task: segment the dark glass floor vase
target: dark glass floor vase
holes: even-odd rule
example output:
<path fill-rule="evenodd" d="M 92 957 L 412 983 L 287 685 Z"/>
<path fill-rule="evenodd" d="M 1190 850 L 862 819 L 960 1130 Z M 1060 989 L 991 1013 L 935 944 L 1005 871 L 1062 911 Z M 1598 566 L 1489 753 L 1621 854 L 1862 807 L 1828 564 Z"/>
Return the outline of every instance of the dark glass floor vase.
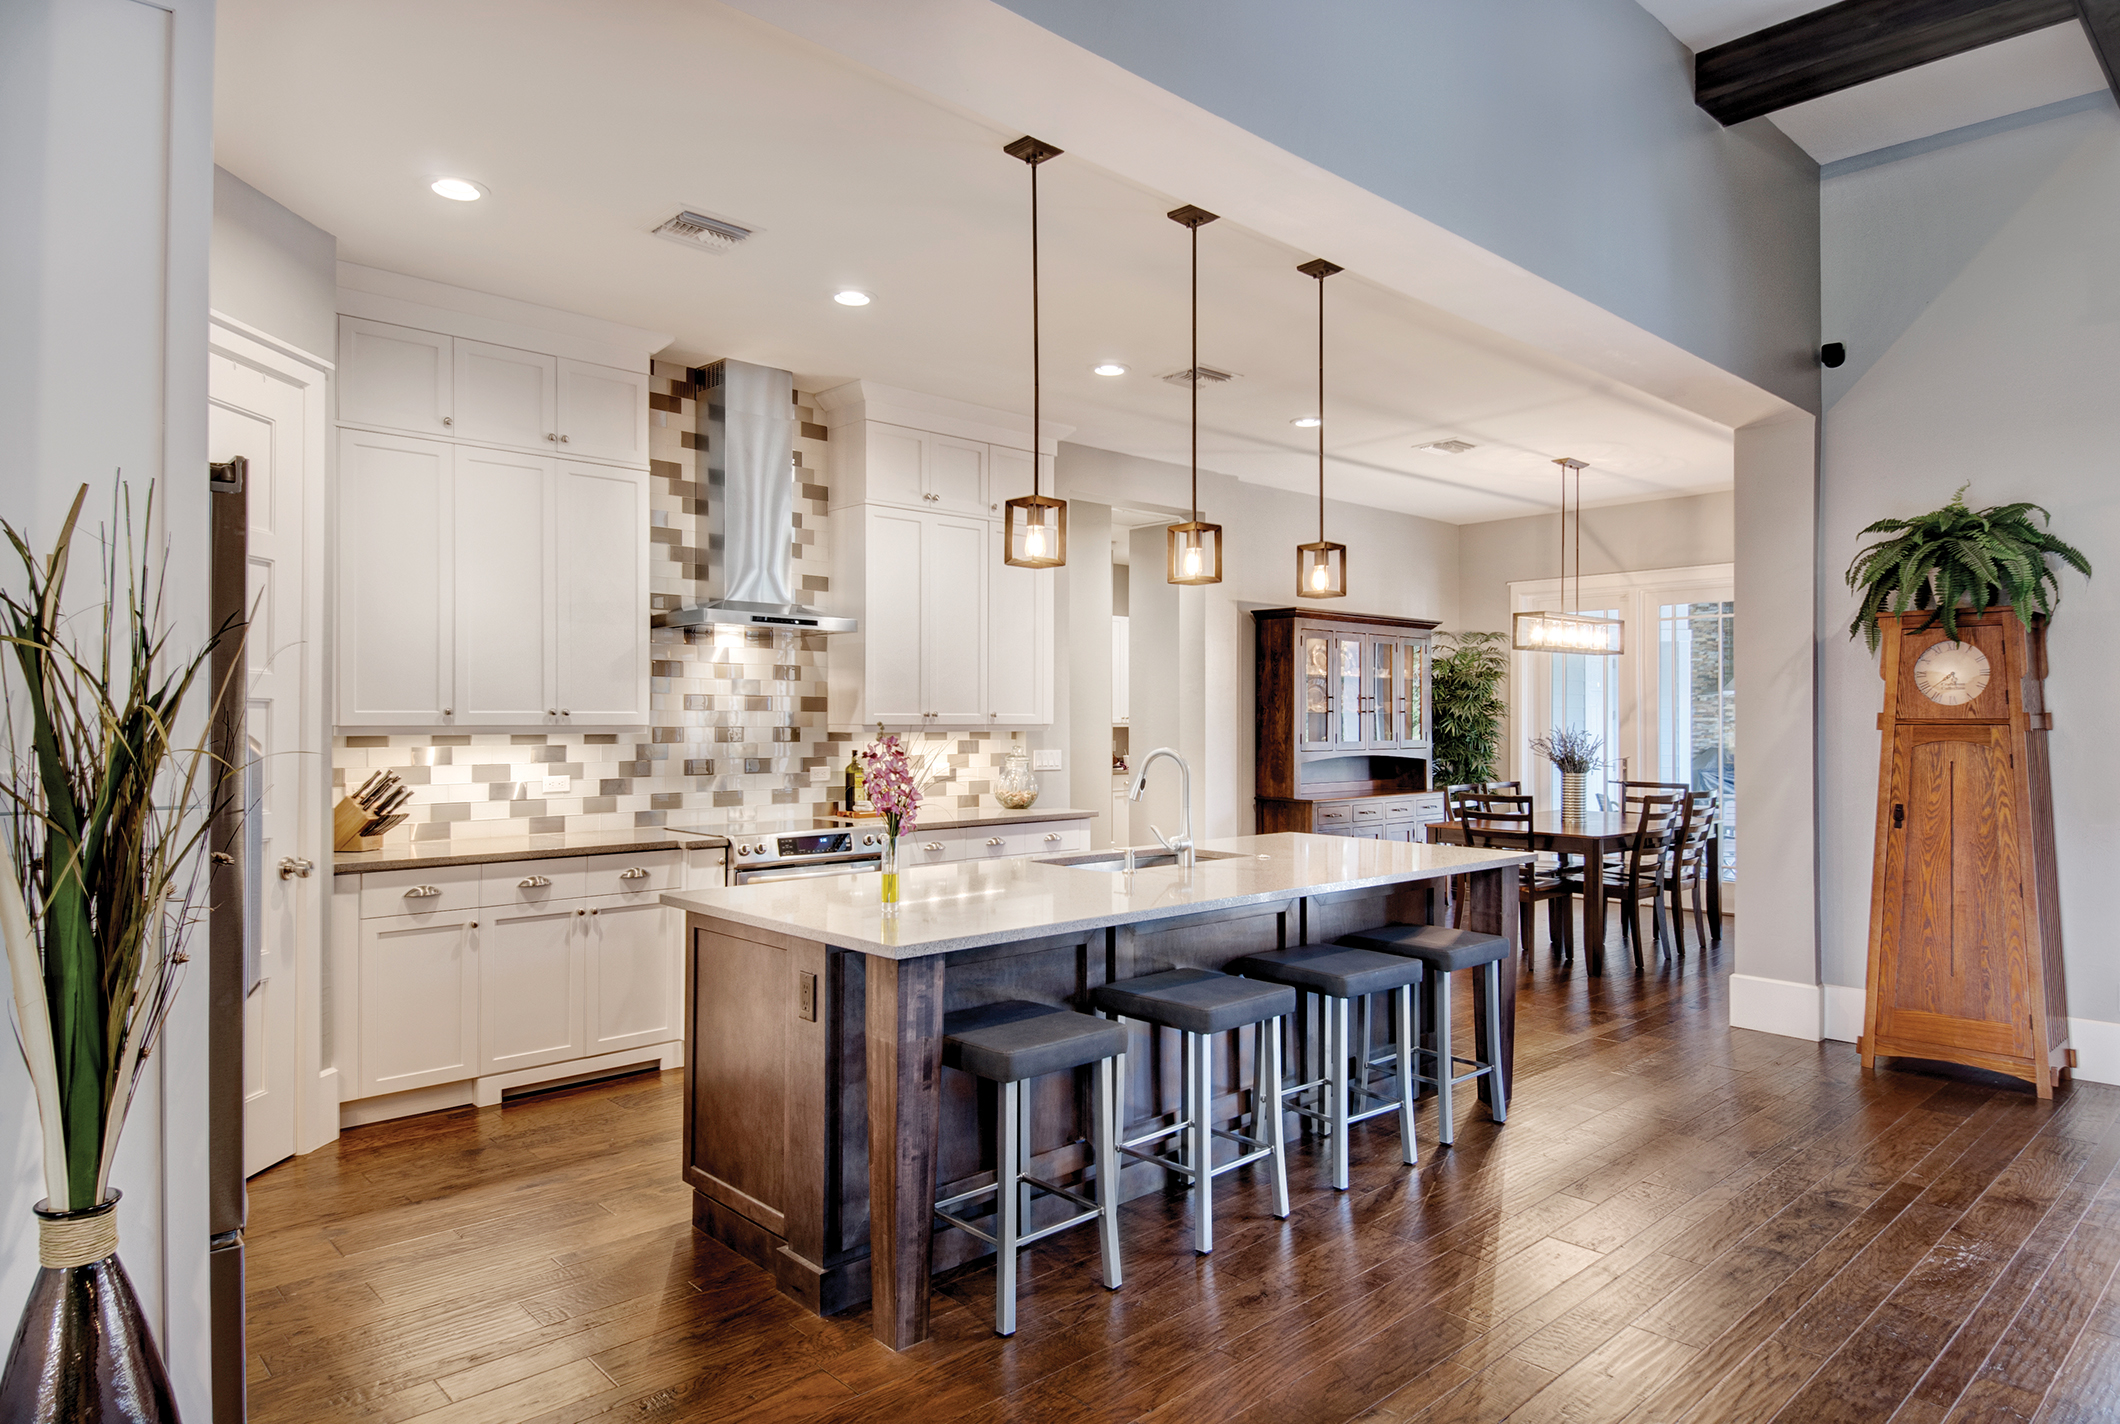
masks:
<path fill-rule="evenodd" d="M 27 1424 L 177 1424 L 179 1415 L 164 1366 L 129 1278 L 113 1250 L 84 1264 L 41 1267 L 35 1279 L 0 1380 L 0 1422 Z M 80 1227 L 115 1212 L 117 1193 L 109 1201 L 82 1212 L 55 1212 L 36 1207 L 41 1232 L 47 1222 Z"/>

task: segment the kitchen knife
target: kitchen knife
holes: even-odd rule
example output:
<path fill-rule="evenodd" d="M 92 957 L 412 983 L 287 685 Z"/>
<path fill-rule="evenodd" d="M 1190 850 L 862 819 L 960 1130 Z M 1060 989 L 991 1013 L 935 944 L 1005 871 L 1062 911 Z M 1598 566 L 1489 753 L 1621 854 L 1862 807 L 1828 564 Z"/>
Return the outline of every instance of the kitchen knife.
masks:
<path fill-rule="evenodd" d="M 376 815 L 385 816 L 393 813 L 413 795 L 413 788 L 408 785 L 400 785 L 382 802 L 376 808 Z"/>
<path fill-rule="evenodd" d="M 383 780 L 370 792 L 365 803 L 371 810 L 380 806 L 400 783 L 394 773 L 385 773 Z"/>
<path fill-rule="evenodd" d="M 357 804 L 366 805 L 364 798 L 369 789 L 383 773 L 378 771 L 371 774 L 351 796 Z"/>

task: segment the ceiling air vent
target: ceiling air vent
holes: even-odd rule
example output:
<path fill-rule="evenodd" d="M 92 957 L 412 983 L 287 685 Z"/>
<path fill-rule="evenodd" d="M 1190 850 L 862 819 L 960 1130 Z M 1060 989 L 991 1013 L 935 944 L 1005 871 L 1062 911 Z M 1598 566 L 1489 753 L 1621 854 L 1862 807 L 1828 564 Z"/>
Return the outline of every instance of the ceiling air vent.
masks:
<path fill-rule="evenodd" d="M 1239 374 L 1203 365 L 1197 368 L 1199 383 L 1203 388 L 1226 384 L 1238 378 Z M 1165 381 L 1182 388 L 1189 387 L 1192 382 L 1193 368 L 1183 368 L 1160 377 Z"/>
<path fill-rule="evenodd" d="M 752 235 L 754 230 L 729 221 L 691 211 L 682 211 L 651 231 L 668 240 L 718 254 L 729 251 Z"/>
<path fill-rule="evenodd" d="M 1432 453 L 1454 455 L 1461 454 L 1477 448 L 1473 443 L 1453 438 L 1416 445 L 1414 449 Z"/>

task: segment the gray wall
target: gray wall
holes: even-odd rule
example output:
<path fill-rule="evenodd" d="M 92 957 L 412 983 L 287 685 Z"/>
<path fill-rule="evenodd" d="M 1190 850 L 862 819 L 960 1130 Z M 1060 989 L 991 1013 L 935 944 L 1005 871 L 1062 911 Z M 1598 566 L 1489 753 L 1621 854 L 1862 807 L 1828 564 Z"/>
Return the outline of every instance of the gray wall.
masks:
<path fill-rule="evenodd" d="M 1827 328 L 1852 351 L 1824 422 L 1818 631 L 1822 677 L 1822 963 L 1829 986 L 1864 983 L 1882 690 L 1873 657 L 1843 633 L 1852 608 L 1840 579 L 1864 525 L 1881 516 L 1915 514 L 1941 505 L 1963 481 L 1975 506 L 2024 499 L 2049 507 L 2056 532 L 2087 552 L 2098 577 L 2063 574 L 2064 600 L 2050 635 L 2053 782 L 2069 999 L 2086 1076 L 2120 1082 L 2120 1028 L 2101 1040 L 2085 1023 L 2120 1025 L 2120 962 L 2101 900 L 2106 856 L 2120 825 L 2120 762 L 2110 732 L 2110 709 L 2120 698 L 2120 661 L 2113 658 L 2109 628 L 2120 603 L 2120 507 L 2113 469 L 2120 424 L 2113 374 L 2120 369 L 2120 119 L 2109 105 L 1830 178 L 1821 185 Z"/>
<path fill-rule="evenodd" d="M 336 239 L 218 166 L 214 170 L 210 295 L 211 308 L 328 362 L 336 358 Z"/>
<path fill-rule="evenodd" d="M 1817 410 L 1818 166 L 1764 118 L 1726 131 L 1692 103 L 1690 54 L 1634 0 L 1419 0 L 1332 0 L 1300 6 L 1269 0 L 1000 0 L 1007 8 L 1199 106 L 1393 202 L 1808 410 Z"/>

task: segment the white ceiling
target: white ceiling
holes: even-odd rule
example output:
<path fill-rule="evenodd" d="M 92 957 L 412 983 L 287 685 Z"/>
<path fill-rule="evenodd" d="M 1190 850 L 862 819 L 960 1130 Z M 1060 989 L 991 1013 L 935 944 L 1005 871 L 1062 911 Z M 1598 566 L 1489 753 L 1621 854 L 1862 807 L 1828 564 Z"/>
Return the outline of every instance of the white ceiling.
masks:
<path fill-rule="evenodd" d="M 2070 22 L 1967 52 L 1773 113 L 1769 118 L 1820 163 L 1828 163 L 2103 89 L 2106 80 L 2080 23 Z M 1697 52 L 1823 7 L 1819 0 L 1638 0 L 1684 44 Z"/>
<path fill-rule="evenodd" d="M 222 0 L 218 14 L 216 149 L 220 164 L 338 237 L 342 259 L 679 334 L 673 355 L 729 355 L 793 369 L 806 390 L 860 377 L 1029 414 L 1027 170 L 999 150 L 1018 134 L 713 2 L 658 0 L 600 7 L 536 0 L 508 5 Z M 1728 487 L 1731 443 L 1725 427 L 1348 271 L 1328 283 L 1330 476 L 1334 497 L 1461 523 L 1551 508 L 1551 457 L 1586 458 L 1585 498 L 1603 504 Z M 1070 155 L 1042 168 L 1046 414 L 1087 444 L 1183 463 L 1187 392 L 1154 378 L 1187 364 L 1186 233 L 1162 215 L 1193 194 L 1155 191 Z M 1293 269 L 1310 256 L 1225 220 L 1201 230 L 1201 361 L 1242 372 L 1242 380 L 1201 395 L 1202 465 L 1259 484 L 1307 490 L 1315 479 L 1314 436 L 1287 423 L 1315 404 L 1315 284 Z M 695 253 L 647 234 L 682 206 L 738 220 L 759 234 L 729 256 Z M 425 184 L 445 173 L 486 184 L 490 196 L 470 205 L 435 198 Z M 1416 454 L 1413 445 L 1452 436 L 1480 447 L 1457 457 Z M 872 305 L 850 310 L 829 300 L 842 285 L 872 291 Z M 1129 364 L 1127 377 L 1097 378 L 1088 368 L 1101 359 Z"/>

